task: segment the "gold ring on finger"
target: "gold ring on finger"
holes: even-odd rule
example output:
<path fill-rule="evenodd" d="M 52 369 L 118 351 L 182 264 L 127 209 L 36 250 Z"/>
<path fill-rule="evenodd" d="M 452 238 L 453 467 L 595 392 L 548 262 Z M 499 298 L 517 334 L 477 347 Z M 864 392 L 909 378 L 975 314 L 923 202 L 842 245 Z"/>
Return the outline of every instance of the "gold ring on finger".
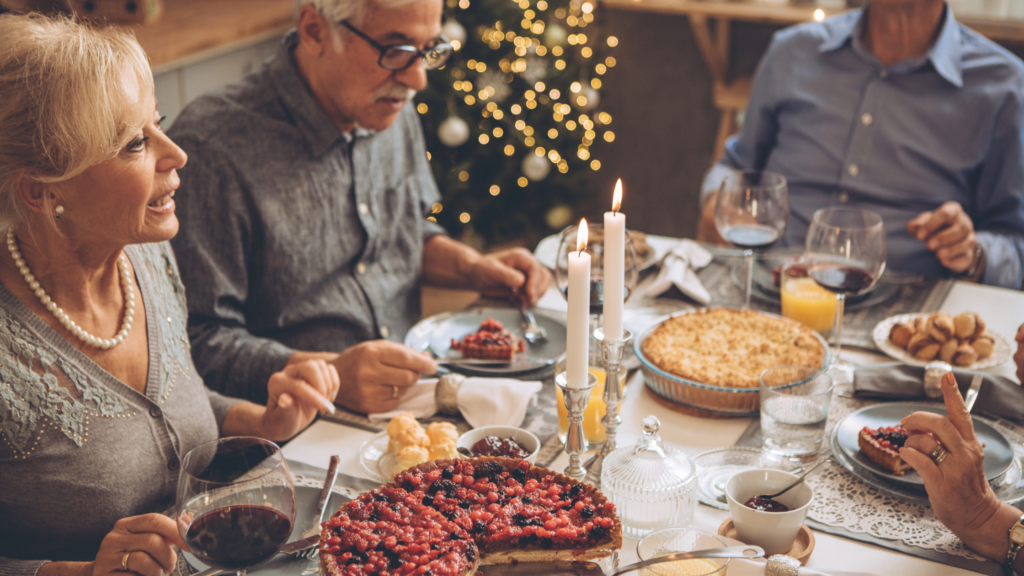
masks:
<path fill-rule="evenodd" d="M 935 448 L 933 448 L 929 454 L 929 458 L 934 462 L 936 466 L 940 465 L 944 461 L 948 455 L 948 453 L 942 446 L 937 444 Z"/>
<path fill-rule="evenodd" d="M 393 392 L 391 398 L 393 399 L 397 399 L 398 397 L 398 387 L 393 385 L 392 388 L 393 388 Z"/>
<path fill-rule="evenodd" d="M 127 565 L 129 556 L 131 552 L 129 551 L 123 555 L 121 564 L 123 572 L 124 571 L 129 571 L 128 567 Z"/>

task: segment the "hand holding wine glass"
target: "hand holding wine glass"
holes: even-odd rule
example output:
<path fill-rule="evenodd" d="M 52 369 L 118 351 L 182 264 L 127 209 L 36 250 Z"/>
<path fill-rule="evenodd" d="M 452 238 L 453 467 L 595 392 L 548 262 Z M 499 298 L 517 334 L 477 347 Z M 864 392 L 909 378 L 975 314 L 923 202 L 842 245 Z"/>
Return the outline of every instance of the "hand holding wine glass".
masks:
<path fill-rule="evenodd" d="M 743 249 L 747 271 L 744 308 L 749 308 L 750 303 L 753 260 L 754 249 L 769 247 L 779 239 L 787 229 L 789 213 L 788 190 L 786 179 L 779 174 L 767 171 L 741 171 L 732 174 L 723 180 L 717 195 L 714 218 L 717 231 L 728 243 Z"/>
<path fill-rule="evenodd" d="M 211 567 L 234 571 L 241 576 L 248 570 L 265 562 L 277 554 L 289 538 L 295 518 L 295 496 L 290 472 L 279 447 L 274 443 L 254 437 L 228 437 L 209 442 L 194 448 L 183 459 L 178 488 L 176 517 L 180 534 L 194 556 Z"/>
<path fill-rule="evenodd" d="M 837 309 L 835 353 L 829 371 L 836 382 L 852 382 L 854 370 L 852 366 L 840 359 L 844 302 L 846 297 L 861 294 L 872 287 L 884 271 L 886 259 L 886 236 L 881 215 L 864 209 L 834 207 L 821 209 L 814 213 L 806 240 L 804 260 L 810 275 L 818 285 L 838 295 L 839 303 Z"/>

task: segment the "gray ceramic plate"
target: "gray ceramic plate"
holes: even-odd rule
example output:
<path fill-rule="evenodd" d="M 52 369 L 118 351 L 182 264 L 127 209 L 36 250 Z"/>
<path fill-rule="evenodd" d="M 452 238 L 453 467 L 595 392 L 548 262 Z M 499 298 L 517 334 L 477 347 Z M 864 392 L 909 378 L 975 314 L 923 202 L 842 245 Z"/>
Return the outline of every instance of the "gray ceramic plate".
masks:
<path fill-rule="evenodd" d="M 884 477 L 891 482 L 923 486 L 923 479 L 913 470 L 908 471 L 901 477 L 889 473 L 861 454 L 857 440 L 860 430 L 866 427 L 873 429 L 898 423 L 906 416 L 917 411 L 930 412 L 946 416 L 946 409 L 936 405 L 908 403 L 888 403 L 874 405 L 855 412 L 836 425 L 835 444 L 848 461 Z M 1014 451 L 1010 442 L 1006 436 L 988 424 L 976 418 L 972 418 L 976 435 L 984 446 L 985 475 L 988 480 L 993 480 L 1006 472 L 1013 463 Z"/>
<path fill-rule="evenodd" d="M 321 489 L 303 486 L 295 486 L 296 504 L 296 519 L 289 542 L 300 538 L 303 532 L 312 526 L 315 519 L 314 514 Z M 292 555 L 280 554 L 258 568 L 248 571 L 247 574 L 258 574 L 262 576 L 297 576 L 306 568 L 316 569 L 318 561 L 315 556 L 311 559 L 298 558 Z M 328 517 L 343 504 L 349 501 L 347 497 L 333 492 L 325 507 Z M 182 553 L 189 565 L 201 572 L 209 567 L 189 553 Z M 232 574 L 231 571 L 223 574 Z"/>
<path fill-rule="evenodd" d="M 422 320 L 411 328 L 407 334 L 405 344 L 417 350 L 430 352 L 438 358 L 459 358 L 458 353 L 450 350 L 451 340 L 461 340 L 464 336 L 477 331 L 482 321 L 492 316 L 519 338 L 523 338 L 523 322 L 518 310 L 510 308 L 482 308 L 453 313 L 444 313 Z M 450 369 L 469 374 L 492 376 L 518 376 L 553 370 L 553 363 L 566 351 L 566 329 L 565 322 L 547 315 L 535 308 L 534 313 L 538 323 L 547 333 L 547 342 L 534 345 L 527 343 L 525 351 L 516 355 L 521 362 L 514 361 L 506 365 L 448 365 Z"/>

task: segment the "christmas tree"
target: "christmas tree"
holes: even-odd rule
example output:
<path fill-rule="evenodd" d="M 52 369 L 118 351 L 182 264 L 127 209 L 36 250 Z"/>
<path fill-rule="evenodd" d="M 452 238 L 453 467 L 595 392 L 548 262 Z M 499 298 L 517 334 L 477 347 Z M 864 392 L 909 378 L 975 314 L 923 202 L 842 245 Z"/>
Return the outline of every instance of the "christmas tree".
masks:
<path fill-rule="evenodd" d="M 524 240 L 530 246 L 574 221 L 578 213 L 609 204 L 609 194 L 596 194 L 588 186 L 589 176 L 600 169 L 599 153 L 616 138 L 610 127 L 612 117 L 599 109 L 601 77 L 616 61 L 608 52 L 619 42 L 612 36 L 604 37 L 595 21 L 594 0 L 446 0 L 447 16 L 442 31 L 457 50 L 446 66 L 429 74 L 429 86 L 417 98 L 433 172 L 444 199 L 433 207 L 432 217 L 454 235 L 481 246 Z"/>

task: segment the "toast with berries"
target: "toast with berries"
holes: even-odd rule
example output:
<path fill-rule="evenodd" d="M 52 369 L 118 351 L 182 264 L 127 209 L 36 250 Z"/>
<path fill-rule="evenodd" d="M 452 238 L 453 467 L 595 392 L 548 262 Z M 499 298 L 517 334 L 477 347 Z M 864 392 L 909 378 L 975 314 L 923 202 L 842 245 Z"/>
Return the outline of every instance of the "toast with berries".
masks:
<path fill-rule="evenodd" d="M 904 444 L 908 437 L 907 431 L 900 425 L 872 429 L 865 426 L 858 435 L 858 443 L 861 453 L 871 461 L 894 475 L 903 476 L 906 471 L 912 468 L 901 459 L 898 451 Z"/>
<path fill-rule="evenodd" d="M 431 461 L 406 470 L 384 485 L 341 507 L 322 527 L 320 547 L 321 572 L 326 576 L 377 574 L 431 574 L 435 576 L 469 576 L 482 564 L 591 560 L 608 556 L 622 545 L 621 523 L 612 504 L 594 487 L 518 459 L 484 457 L 468 459 Z"/>

